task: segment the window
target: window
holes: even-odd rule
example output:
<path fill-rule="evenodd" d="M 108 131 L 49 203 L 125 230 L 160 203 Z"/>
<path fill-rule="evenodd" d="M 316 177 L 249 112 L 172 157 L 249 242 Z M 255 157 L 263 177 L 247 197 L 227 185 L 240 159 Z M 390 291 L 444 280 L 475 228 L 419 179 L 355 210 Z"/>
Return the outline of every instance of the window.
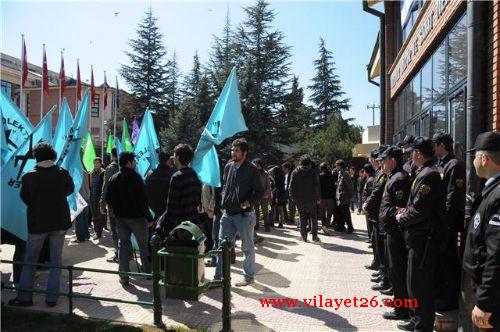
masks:
<path fill-rule="evenodd" d="M 413 114 L 417 114 L 420 113 L 421 109 L 421 73 L 419 72 L 413 79 L 412 81 L 413 91 L 412 97 L 413 101 Z"/>
<path fill-rule="evenodd" d="M 446 107 L 444 98 L 443 98 L 433 106 L 432 115 L 432 121 L 433 133 L 435 133 L 439 131 L 447 132 L 447 121 L 448 123 L 447 116 Z"/>
<path fill-rule="evenodd" d="M 412 88 L 411 83 L 405 87 L 403 91 L 404 99 L 404 107 L 403 105 L 404 110 L 404 114 L 408 116 L 408 118 L 411 118 L 414 113 L 413 112 L 413 107 Z"/>
<path fill-rule="evenodd" d="M 11 95 L 12 97 L 12 84 L 9 82 L 3 81 L 2 79 L 1 84 L 1 91 L 3 92 L 10 97 Z"/>
<path fill-rule="evenodd" d="M 92 104 L 91 111 L 91 116 L 95 118 L 97 118 L 99 117 L 100 103 L 100 96 L 99 94 L 95 94 L 94 97 L 94 103 Z"/>
<path fill-rule="evenodd" d="M 31 102 L 30 93 L 26 93 L 26 116 L 29 117 L 31 105 Z"/>
<path fill-rule="evenodd" d="M 429 137 L 430 129 L 430 120 L 429 113 L 428 113 L 424 115 L 421 121 L 421 130 L 420 135 L 425 137 Z"/>
<path fill-rule="evenodd" d="M 446 51 L 445 53 L 446 45 L 444 41 L 436 51 L 433 55 L 433 89 L 435 97 L 441 95 L 445 92 L 446 88 Z"/>
<path fill-rule="evenodd" d="M 466 77 L 467 73 L 467 38 L 466 15 L 460 19 L 460 20 L 455 26 L 452 30 L 449 35 L 449 84 L 450 88 L 452 87 Z"/>
<path fill-rule="evenodd" d="M 421 101 L 422 103 L 421 108 L 424 109 L 432 104 L 432 59 L 429 59 L 422 69 L 421 74 Z"/>

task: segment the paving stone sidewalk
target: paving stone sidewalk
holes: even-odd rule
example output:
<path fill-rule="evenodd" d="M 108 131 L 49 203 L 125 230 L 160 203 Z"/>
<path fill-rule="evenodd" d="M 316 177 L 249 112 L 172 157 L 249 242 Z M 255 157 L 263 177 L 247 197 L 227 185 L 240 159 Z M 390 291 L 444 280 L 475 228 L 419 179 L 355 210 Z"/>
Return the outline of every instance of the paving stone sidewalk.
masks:
<path fill-rule="evenodd" d="M 387 321 L 380 316 L 387 309 L 380 307 L 382 298 L 379 293 L 371 290 L 370 271 L 362 267 L 371 261 L 371 250 L 366 242 L 367 235 L 364 217 L 352 214 L 355 230 L 353 234 L 336 233 L 332 236 L 324 236 L 320 230 L 321 244 L 303 243 L 295 226 L 287 226 L 283 229 L 274 228 L 270 233 L 259 232 L 266 240 L 256 248 L 257 275 L 255 284 L 240 288 L 232 287 L 232 326 L 235 331 L 397 331 L 396 321 Z M 210 290 L 202 296 L 198 302 L 167 299 L 163 298 L 163 320 L 168 328 L 185 330 L 200 329 L 219 331 L 221 327 L 221 312 L 222 288 Z M 126 289 L 122 288 L 118 281 L 118 276 L 86 272 L 76 272 L 74 280 L 74 292 L 97 296 L 146 301 L 151 301 L 151 280 L 131 279 L 132 286 Z M 151 324 L 153 320 L 152 309 L 135 305 L 98 301 L 74 299 L 74 313 L 81 316 L 140 324 Z M 75 237 L 72 229 L 67 235 L 63 255 L 63 264 L 94 268 L 116 270 L 117 264 L 106 262 L 105 257 L 111 253 L 111 235 L 105 232 L 104 238 L 98 241 L 91 240 L 81 244 L 69 243 Z M 263 307 L 259 299 L 279 298 L 310 299 L 291 307 L 274 308 L 271 301 L 270 307 Z M 34 309 L 57 312 L 68 312 L 67 299 L 61 298 L 55 308 L 46 307 L 42 297 L 34 296 Z M 231 268 L 233 284 L 242 278 L 242 255 L 237 242 L 237 263 Z M 327 298 L 351 298 L 351 308 L 342 307 L 336 310 L 334 301 L 332 307 L 327 307 Z M 11 265 L 1 264 L 2 281 L 11 283 Z M 14 246 L 1 245 L 1 259 L 12 259 Z M 48 271 L 38 271 L 37 288 L 44 286 Z M 12 291 L 2 290 L 2 302 L 16 296 Z M 356 296 L 358 306 L 366 301 L 359 298 L 368 298 L 368 308 L 352 307 Z M 213 276 L 214 268 L 206 268 L 205 277 L 210 280 Z M 369 302 L 375 295 L 380 306 L 370 307 Z M 67 274 L 63 271 L 63 292 L 67 290 Z M 132 271 L 136 269 L 131 261 Z M 322 299 L 324 307 L 319 307 Z M 315 296 L 317 308 L 313 303 Z"/>

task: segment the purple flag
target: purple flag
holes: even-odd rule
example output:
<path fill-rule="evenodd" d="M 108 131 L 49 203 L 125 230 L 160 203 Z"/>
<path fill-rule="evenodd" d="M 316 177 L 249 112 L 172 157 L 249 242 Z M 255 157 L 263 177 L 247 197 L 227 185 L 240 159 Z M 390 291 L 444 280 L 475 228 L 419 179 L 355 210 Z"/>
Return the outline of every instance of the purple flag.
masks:
<path fill-rule="evenodd" d="M 133 125 L 132 132 L 132 134 L 131 139 L 134 146 L 138 138 L 140 130 L 137 119 L 134 115 Z"/>

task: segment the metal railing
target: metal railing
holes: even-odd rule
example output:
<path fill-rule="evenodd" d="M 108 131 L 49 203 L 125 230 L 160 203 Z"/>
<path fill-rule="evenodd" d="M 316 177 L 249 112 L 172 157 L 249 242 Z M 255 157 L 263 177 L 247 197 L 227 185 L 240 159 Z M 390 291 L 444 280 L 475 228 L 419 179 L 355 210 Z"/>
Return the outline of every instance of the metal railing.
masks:
<path fill-rule="evenodd" d="M 164 248 L 160 250 L 158 243 L 152 241 L 152 269 L 153 273 L 129 272 L 80 267 L 70 265 L 66 266 L 41 263 L 24 262 L 7 260 L 0 260 L 1 263 L 17 265 L 63 269 L 68 271 L 68 292 L 53 292 L 40 289 L 30 289 L 4 285 L 0 288 L 5 289 L 68 297 L 68 310 L 69 314 L 73 314 L 74 307 L 73 302 L 73 298 L 78 298 L 119 303 L 147 306 L 153 307 L 154 323 L 155 327 L 164 327 L 162 320 L 162 304 L 160 292 L 160 286 L 165 284 L 161 279 L 159 256 L 175 256 L 187 258 L 206 258 L 222 254 L 222 262 L 223 276 L 222 280 L 216 280 L 206 283 L 200 287 L 203 291 L 215 286 L 223 286 L 223 297 L 222 314 L 223 328 L 221 331 L 227 332 L 231 331 L 230 294 L 231 287 L 230 280 L 230 257 L 231 243 L 226 240 L 222 242 L 220 250 L 214 250 L 210 251 L 205 254 L 195 255 L 168 253 Z M 139 277 L 152 278 L 153 282 L 153 297 L 152 301 L 132 301 L 114 298 L 94 296 L 85 294 L 77 293 L 73 292 L 73 275 L 74 271 L 90 272 L 122 275 L 132 277 Z"/>

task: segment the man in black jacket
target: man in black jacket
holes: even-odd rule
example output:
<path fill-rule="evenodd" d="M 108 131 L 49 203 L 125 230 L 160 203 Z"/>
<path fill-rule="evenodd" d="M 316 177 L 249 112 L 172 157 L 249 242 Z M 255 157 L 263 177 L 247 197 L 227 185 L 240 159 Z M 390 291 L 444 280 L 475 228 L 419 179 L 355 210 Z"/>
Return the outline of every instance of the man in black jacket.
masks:
<path fill-rule="evenodd" d="M 146 191 L 149 205 L 152 211 L 154 212 L 156 221 L 165 211 L 169 192 L 170 183 L 172 176 L 175 172 L 173 168 L 168 154 L 161 152 L 159 155 L 159 164 L 157 168 L 149 173 L 145 179 Z"/>
<path fill-rule="evenodd" d="M 134 152 L 121 152 L 119 159 L 120 171 L 111 178 L 108 185 L 106 193 L 106 200 L 111 207 L 117 219 L 118 247 L 119 271 L 130 272 L 129 259 L 132 248 L 131 239 L 133 233 L 138 243 L 144 273 L 151 273 L 151 267 L 148 258 L 148 232 L 147 228 L 152 226 L 153 218 L 151 214 L 147 203 L 145 185 L 140 175 L 134 170 L 136 165 L 135 156 Z M 124 286 L 129 286 L 129 277 L 124 275 L 120 275 L 120 283 Z"/>
<path fill-rule="evenodd" d="M 41 142 L 34 147 L 33 154 L 37 162 L 35 168 L 27 173 L 22 177 L 21 198 L 27 207 L 28 238 L 26 244 L 24 261 L 34 263 L 38 261 L 39 255 L 45 240 L 49 239 L 50 249 L 50 264 L 61 265 L 62 261 L 62 252 L 66 230 L 71 227 L 70 209 L 66 198 L 74 192 L 74 183 L 67 171 L 54 164 L 57 154 L 49 143 Z M 29 289 L 33 288 L 36 266 L 25 265 L 22 270 L 19 287 Z M 61 269 L 53 268 L 50 272 L 47 284 L 47 291 L 59 293 Z M 32 292 L 20 291 L 17 297 L 8 302 L 11 306 L 32 306 Z M 46 305 L 52 307 L 56 305 L 58 295 L 46 294 Z"/>
<path fill-rule="evenodd" d="M 417 301 L 418 307 L 410 308 L 411 321 L 398 324 L 398 328 L 410 331 L 433 331 L 435 314 L 434 305 L 434 278 L 436 258 L 436 252 L 438 245 L 438 240 L 442 235 L 444 204 L 442 192 L 441 177 L 434 161 L 434 146 L 432 140 L 422 137 L 416 137 L 412 146 L 412 156 L 413 162 L 418 168 L 417 174 L 413 183 L 408 203 L 406 208 L 398 208 L 396 219 L 404 230 L 404 236 L 408 250 L 407 271 L 407 285 L 409 298 Z"/>
<path fill-rule="evenodd" d="M 239 233 L 242 243 L 242 250 L 245 256 L 243 262 L 244 280 L 235 284 L 237 286 L 246 286 L 254 282 L 255 268 L 254 230 L 256 219 L 254 206 L 262 197 L 265 189 L 257 169 L 252 163 L 247 160 L 247 156 L 249 148 L 248 143 L 242 139 L 236 139 L 232 144 L 231 154 L 233 160 L 228 163 L 225 167 L 222 182 L 223 183 L 221 208 L 223 213 L 220 223 L 219 240 L 219 246 L 226 237 L 234 244 L 236 233 Z M 218 257 L 214 279 L 220 279 L 222 276 L 222 259 Z"/>
<path fill-rule="evenodd" d="M 393 289 L 394 297 L 394 301 L 403 301 L 408 298 L 408 294 L 406 284 L 406 278 L 407 260 L 405 244 L 402 230 L 395 218 L 397 213 L 397 209 L 406 207 L 411 185 L 411 180 L 409 176 L 402 168 L 403 162 L 403 154 L 400 148 L 390 146 L 379 157 L 382 163 L 382 170 L 388 177 L 381 203 L 379 218 L 381 227 L 385 230 L 386 236 L 387 270 Z M 404 319 L 408 318 L 409 313 L 407 308 L 395 308 L 382 314 L 385 319 Z"/>
<path fill-rule="evenodd" d="M 457 242 L 459 234 L 463 236 L 464 232 L 465 198 L 465 178 L 466 174 L 464 165 L 456 159 L 453 153 L 453 140 L 451 135 L 439 132 L 432 137 L 435 149 L 435 156 L 438 157 L 438 169 L 440 172 L 442 180 L 442 191 L 445 201 L 445 215 L 444 222 L 445 231 L 443 241 L 443 250 L 439 252 L 437 263 L 436 284 L 436 311 L 446 311 L 458 309 L 458 302 L 460 289 L 461 259 Z M 461 242 L 463 247 L 465 238 L 463 237 Z"/>
<path fill-rule="evenodd" d="M 113 175 L 119 172 L 119 168 L 118 161 L 117 151 L 116 147 L 111 149 L 111 162 L 106 168 L 103 178 L 102 192 L 100 202 L 100 208 L 103 215 L 107 214 L 107 218 L 112 235 L 114 249 L 115 253 L 111 256 L 107 258 L 107 262 L 113 262 L 118 263 L 118 235 L 116 229 L 116 218 L 112 210 L 112 209 L 106 201 L 106 194 L 107 188 L 109 181 Z"/>
<path fill-rule="evenodd" d="M 332 218 L 335 205 L 335 181 L 333 176 L 329 170 L 327 164 L 324 162 L 320 164 L 320 171 L 319 178 L 321 190 L 321 199 L 319 208 L 320 210 L 320 218 L 322 225 L 322 229 L 326 236 L 330 234 L 330 232 L 328 229 L 331 225 Z"/>
<path fill-rule="evenodd" d="M 472 319 L 475 331 L 490 329 L 497 331 L 500 327 L 500 190 L 500 132 L 487 132 L 479 135 L 471 152 L 475 152 L 474 166 L 478 177 L 487 179 L 481 194 L 476 197 L 471 209 L 472 218 L 469 224 L 463 262 L 464 271 L 472 280 L 475 302 L 475 306 L 472 311 Z"/>

